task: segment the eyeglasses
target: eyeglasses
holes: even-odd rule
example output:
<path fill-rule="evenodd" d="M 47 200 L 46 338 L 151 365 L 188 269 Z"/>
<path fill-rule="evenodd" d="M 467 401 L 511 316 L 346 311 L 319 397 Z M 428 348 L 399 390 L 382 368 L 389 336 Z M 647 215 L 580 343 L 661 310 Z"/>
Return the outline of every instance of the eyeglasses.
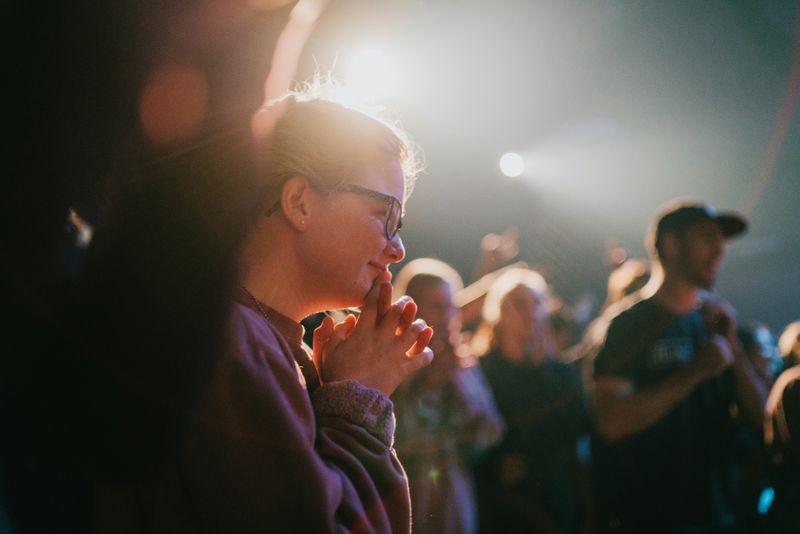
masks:
<path fill-rule="evenodd" d="M 387 240 L 392 240 L 397 234 L 402 227 L 402 207 L 400 201 L 393 196 L 382 193 L 354 184 L 344 184 L 332 187 L 327 187 L 309 180 L 313 187 L 319 190 L 333 192 L 346 192 L 365 196 L 388 204 L 384 224 L 384 234 Z M 267 210 L 266 215 L 270 216 L 280 208 L 280 199 L 274 205 Z"/>

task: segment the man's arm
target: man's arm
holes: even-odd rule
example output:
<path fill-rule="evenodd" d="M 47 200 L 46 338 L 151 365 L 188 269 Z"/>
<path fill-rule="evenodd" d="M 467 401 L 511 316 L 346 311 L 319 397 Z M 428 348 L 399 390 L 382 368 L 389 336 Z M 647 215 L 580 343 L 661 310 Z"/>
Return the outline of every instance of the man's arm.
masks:
<path fill-rule="evenodd" d="M 730 345 L 734 357 L 733 362 L 733 372 L 736 397 L 741 411 L 752 425 L 762 428 L 764 420 L 764 411 L 768 394 L 767 385 L 760 379 L 737 336 L 737 326 L 735 309 L 726 301 L 715 296 L 704 302 L 703 309 L 704 315 L 708 328 L 722 335 Z"/>
<path fill-rule="evenodd" d="M 751 424 L 759 428 L 763 427 L 764 417 L 764 411 L 768 394 L 766 386 L 757 374 L 752 364 L 745 353 L 738 339 L 731 343 L 734 355 L 733 370 L 735 390 L 738 403 L 743 413 Z"/>
<path fill-rule="evenodd" d="M 693 363 L 687 368 L 677 371 L 659 385 L 652 388 L 637 390 L 631 381 L 622 377 L 610 375 L 598 375 L 594 381 L 594 397 L 598 431 L 610 443 L 638 433 L 650 427 L 659 421 L 677 404 L 691 394 L 695 387 L 705 380 L 721 373 L 732 364 L 733 356 L 726 339 L 721 336 L 713 336 L 709 344 L 699 351 Z"/>

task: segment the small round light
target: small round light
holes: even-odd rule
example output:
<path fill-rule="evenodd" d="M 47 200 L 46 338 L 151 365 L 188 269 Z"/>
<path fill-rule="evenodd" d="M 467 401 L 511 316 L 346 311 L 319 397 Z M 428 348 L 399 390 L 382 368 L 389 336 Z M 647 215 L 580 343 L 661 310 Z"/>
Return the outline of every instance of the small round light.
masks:
<path fill-rule="evenodd" d="M 523 158 L 517 153 L 510 152 L 502 155 L 499 162 L 500 168 L 504 175 L 511 177 L 519 177 L 523 172 L 525 167 Z"/>

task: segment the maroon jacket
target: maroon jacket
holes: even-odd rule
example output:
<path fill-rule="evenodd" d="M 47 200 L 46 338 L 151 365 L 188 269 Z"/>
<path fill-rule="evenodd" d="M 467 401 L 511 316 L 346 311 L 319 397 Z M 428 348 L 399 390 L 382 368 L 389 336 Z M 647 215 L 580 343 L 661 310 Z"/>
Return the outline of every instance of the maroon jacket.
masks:
<path fill-rule="evenodd" d="M 318 386 L 317 374 L 301 341 L 303 327 L 270 309 L 270 322 L 244 300 L 233 305 L 230 341 L 203 402 L 199 406 L 179 454 L 156 480 L 133 487 L 103 487 L 98 491 L 97 510 L 98 527 L 101 532 L 344 532 L 410 532 L 410 509 L 407 479 L 392 447 L 394 420 L 391 401 L 382 393 L 351 380 Z"/>

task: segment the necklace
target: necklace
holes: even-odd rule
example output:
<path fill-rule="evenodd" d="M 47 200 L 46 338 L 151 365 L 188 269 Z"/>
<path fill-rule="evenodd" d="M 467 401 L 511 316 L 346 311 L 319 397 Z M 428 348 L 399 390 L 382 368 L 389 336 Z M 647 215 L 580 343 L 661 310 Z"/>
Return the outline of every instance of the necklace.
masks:
<path fill-rule="evenodd" d="M 302 332 L 298 336 L 298 341 L 293 342 L 283 334 L 281 334 L 291 345 L 297 347 L 291 351 L 298 370 L 299 375 L 304 386 L 309 392 L 318 388 L 321 384 L 319 375 L 314 365 L 310 353 L 303 349 L 301 340 Z M 274 325 L 273 321 L 269 317 L 266 311 L 265 306 L 258 298 L 243 285 L 239 287 L 248 295 L 255 305 L 259 312 L 265 319 L 267 323 L 280 332 L 278 325 Z"/>
<path fill-rule="evenodd" d="M 240 285 L 241 289 L 251 298 L 256 307 L 260 313 L 266 320 L 270 325 L 272 322 L 267 314 L 263 304 L 262 304 L 260 300 L 243 285 Z"/>

